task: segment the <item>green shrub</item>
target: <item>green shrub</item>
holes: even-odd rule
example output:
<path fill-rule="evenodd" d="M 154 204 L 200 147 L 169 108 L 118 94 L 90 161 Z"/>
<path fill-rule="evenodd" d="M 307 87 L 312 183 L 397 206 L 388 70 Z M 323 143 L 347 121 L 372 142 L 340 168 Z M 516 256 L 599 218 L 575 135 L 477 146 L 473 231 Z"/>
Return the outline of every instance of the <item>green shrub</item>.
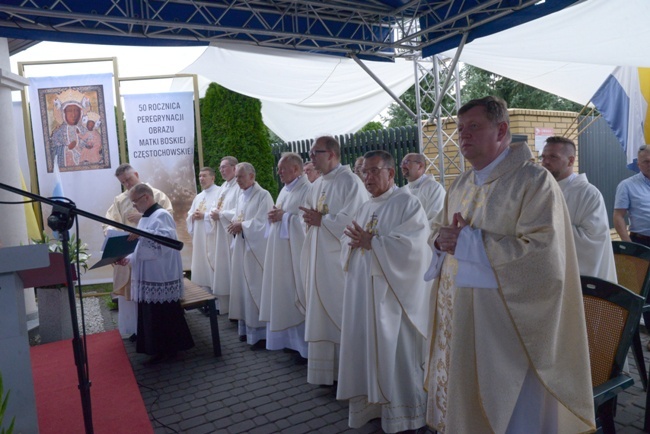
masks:
<path fill-rule="evenodd" d="M 204 158 L 204 164 L 217 169 L 220 163 L 221 158 L 228 155 L 236 157 L 240 162 L 249 162 L 256 168 L 256 180 L 261 186 L 269 191 L 274 198 L 278 195 L 277 184 L 273 176 L 274 159 L 269 141 L 268 131 L 262 120 L 260 101 L 229 90 L 215 83 L 211 83 L 200 103 Z M 223 182 L 217 170 L 218 183 Z"/>
<path fill-rule="evenodd" d="M 0 434 L 12 434 L 14 428 L 15 418 L 12 418 L 10 425 L 6 430 L 4 427 L 4 417 L 6 410 L 10 393 L 10 391 L 7 391 L 6 396 L 4 393 L 2 376 L 0 373 Z"/>

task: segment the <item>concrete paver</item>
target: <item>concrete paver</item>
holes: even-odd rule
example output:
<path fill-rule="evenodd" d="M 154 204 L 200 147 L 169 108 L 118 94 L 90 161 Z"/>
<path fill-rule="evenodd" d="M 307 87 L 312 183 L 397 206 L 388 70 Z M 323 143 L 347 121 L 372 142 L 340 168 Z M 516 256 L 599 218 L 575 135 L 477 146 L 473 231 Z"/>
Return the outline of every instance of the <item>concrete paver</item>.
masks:
<path fill-rule="evenodd" d="M 294 365 L 292 355 L 280 351 L 251 351 L 249 346 L 239 341 L 236 325 L 223 316 L 218 317 L 223 356 L 215 358 L 212 352 L 209 319 L 198 311 L 188 311 L 186 315 L 196 346 L 184 354 L 183 360 L 147 366 L 142 363 L 149 357 L 135 352 L 135 344 L 125 340 L 124 344 L 156 434 L 251 433 L 258 434 L 287 433 L 382 433 L 380 421 L 376 420 L 357 430 L 348 428 L 348 409 L 346 401 L 336 401 L 333 389 L 306 384 L 307 366 Z M 629 360 L 630 372 L 636 383 L 619 396 L 616 423 L 617 433 L 622 434 L 642 434 L 645 409 L 645 398 L 634 360 L 630 353 Z M 115 313 L 106 316 L 106 330 L 114 328 L 117 320 Z M 643 350 L 650 336 L 642 332 Z M 646 351 L 646 367 L 650 361 L 650 352 Z"/>

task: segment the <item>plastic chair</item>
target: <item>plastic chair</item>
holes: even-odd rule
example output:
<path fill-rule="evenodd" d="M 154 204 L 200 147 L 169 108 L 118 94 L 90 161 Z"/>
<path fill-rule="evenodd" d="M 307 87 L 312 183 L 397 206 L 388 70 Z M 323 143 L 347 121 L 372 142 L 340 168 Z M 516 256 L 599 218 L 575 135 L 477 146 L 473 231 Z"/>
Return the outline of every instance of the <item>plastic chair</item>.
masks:
<path fill-rule="evenodd" d="M 643 316 L 646 327 L 650 330 L 650 305 L 647 298 L 650 294 L 650 248 L 640 244 L 630 242 L 616 241 L 612 242 L 618 282 L 618 284 L 643 297 L 645 301 L 643 312 Z M 644 390 L 648 390 L 648 375 L 644 359 L 642 346 L 638 327 L 636 328 L 632 343 L 632 349 Z"/>
<path fill-rule="evenodd" d="M 633 384 L 633 379 L 622 371 L 632 340 L 635 330 L 638 326 L 644 302 L 642 297 L 617 284 L 594 277 L 581 276 L 581 280 L 586 321 L 593 391 L 597 425 L 604 434 L 615 433 L 614 419 L 616 411 L 616 396 Z"/>

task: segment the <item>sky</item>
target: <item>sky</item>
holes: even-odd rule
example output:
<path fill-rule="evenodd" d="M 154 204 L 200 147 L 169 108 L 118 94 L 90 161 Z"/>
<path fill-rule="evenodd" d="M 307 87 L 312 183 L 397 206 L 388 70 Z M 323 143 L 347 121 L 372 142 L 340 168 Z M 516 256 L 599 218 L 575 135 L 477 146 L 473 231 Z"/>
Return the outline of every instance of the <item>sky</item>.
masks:
<path fill-rule="evenodd" d="M 11 67 L 12 72 L 18 73 L 17 62 L 60 61 L 64 60 L 117 57 L 119 78 L 168 75 L 177 73 L 189 65 L 202 54 L 206 47 L 142 47 L 42 42 L 10 57 Z M 113 73 L 113 67 L 112 62 L 108 61 L 100 62 L 68 63 L 52 63 L 45 65 L 25 65 L 25 77 L 77 75 L 82 74 Z M 162 92 L 168 91 L 172 80 L 155 79 L 157 80 L 130 80 L 121 82 L 121 94 Z M 14 92 L 14 99 L 21 97 L 18 92 Z"/>

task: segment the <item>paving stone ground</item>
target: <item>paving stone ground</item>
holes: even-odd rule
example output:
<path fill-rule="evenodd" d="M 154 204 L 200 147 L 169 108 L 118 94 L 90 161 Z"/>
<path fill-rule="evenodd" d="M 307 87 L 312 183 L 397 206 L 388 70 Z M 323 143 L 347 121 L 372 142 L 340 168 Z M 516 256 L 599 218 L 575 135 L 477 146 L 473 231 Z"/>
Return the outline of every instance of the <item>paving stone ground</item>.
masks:
<path fill-rule="evenodd" d="M 123 341 L 156 434 L 181 433 L 185 434 L 234 433 L 264 434 L 279 433 L 297 434 L 302 433 L 381 433 L 380 423 L 377 419 L 357 430 L 348 428 L 348 403 L 336 400 L 332 389 L 306 384 L 306 366 L 295 365 L 290 354 L 279 351 L 251 351 L 249 346 L 239 341 L 236 325 L 223 316 L 218 317 L 223 355 L 217 359 L 213 356 L 208 318 L 197 310 L 186 312 L 186 318 L 197 346 L 184 354 L 183 360 L 148 366 L 142 364 L 149 357 L 135 352 L 135 343 Z M 643 433 L 645 398 L 633 357 L 629 355 L 629 367 L 636 384 L 620 395 L 616 419 L 617 433 L 622 434 L 634 434 Z M 116 329 L 117 314 L 104 309 L 105 330 Z M 644 349 L 649 336 L 641 333 Z M 645 350 L 646 367 L 650 361 L 650 353 Z"/>

